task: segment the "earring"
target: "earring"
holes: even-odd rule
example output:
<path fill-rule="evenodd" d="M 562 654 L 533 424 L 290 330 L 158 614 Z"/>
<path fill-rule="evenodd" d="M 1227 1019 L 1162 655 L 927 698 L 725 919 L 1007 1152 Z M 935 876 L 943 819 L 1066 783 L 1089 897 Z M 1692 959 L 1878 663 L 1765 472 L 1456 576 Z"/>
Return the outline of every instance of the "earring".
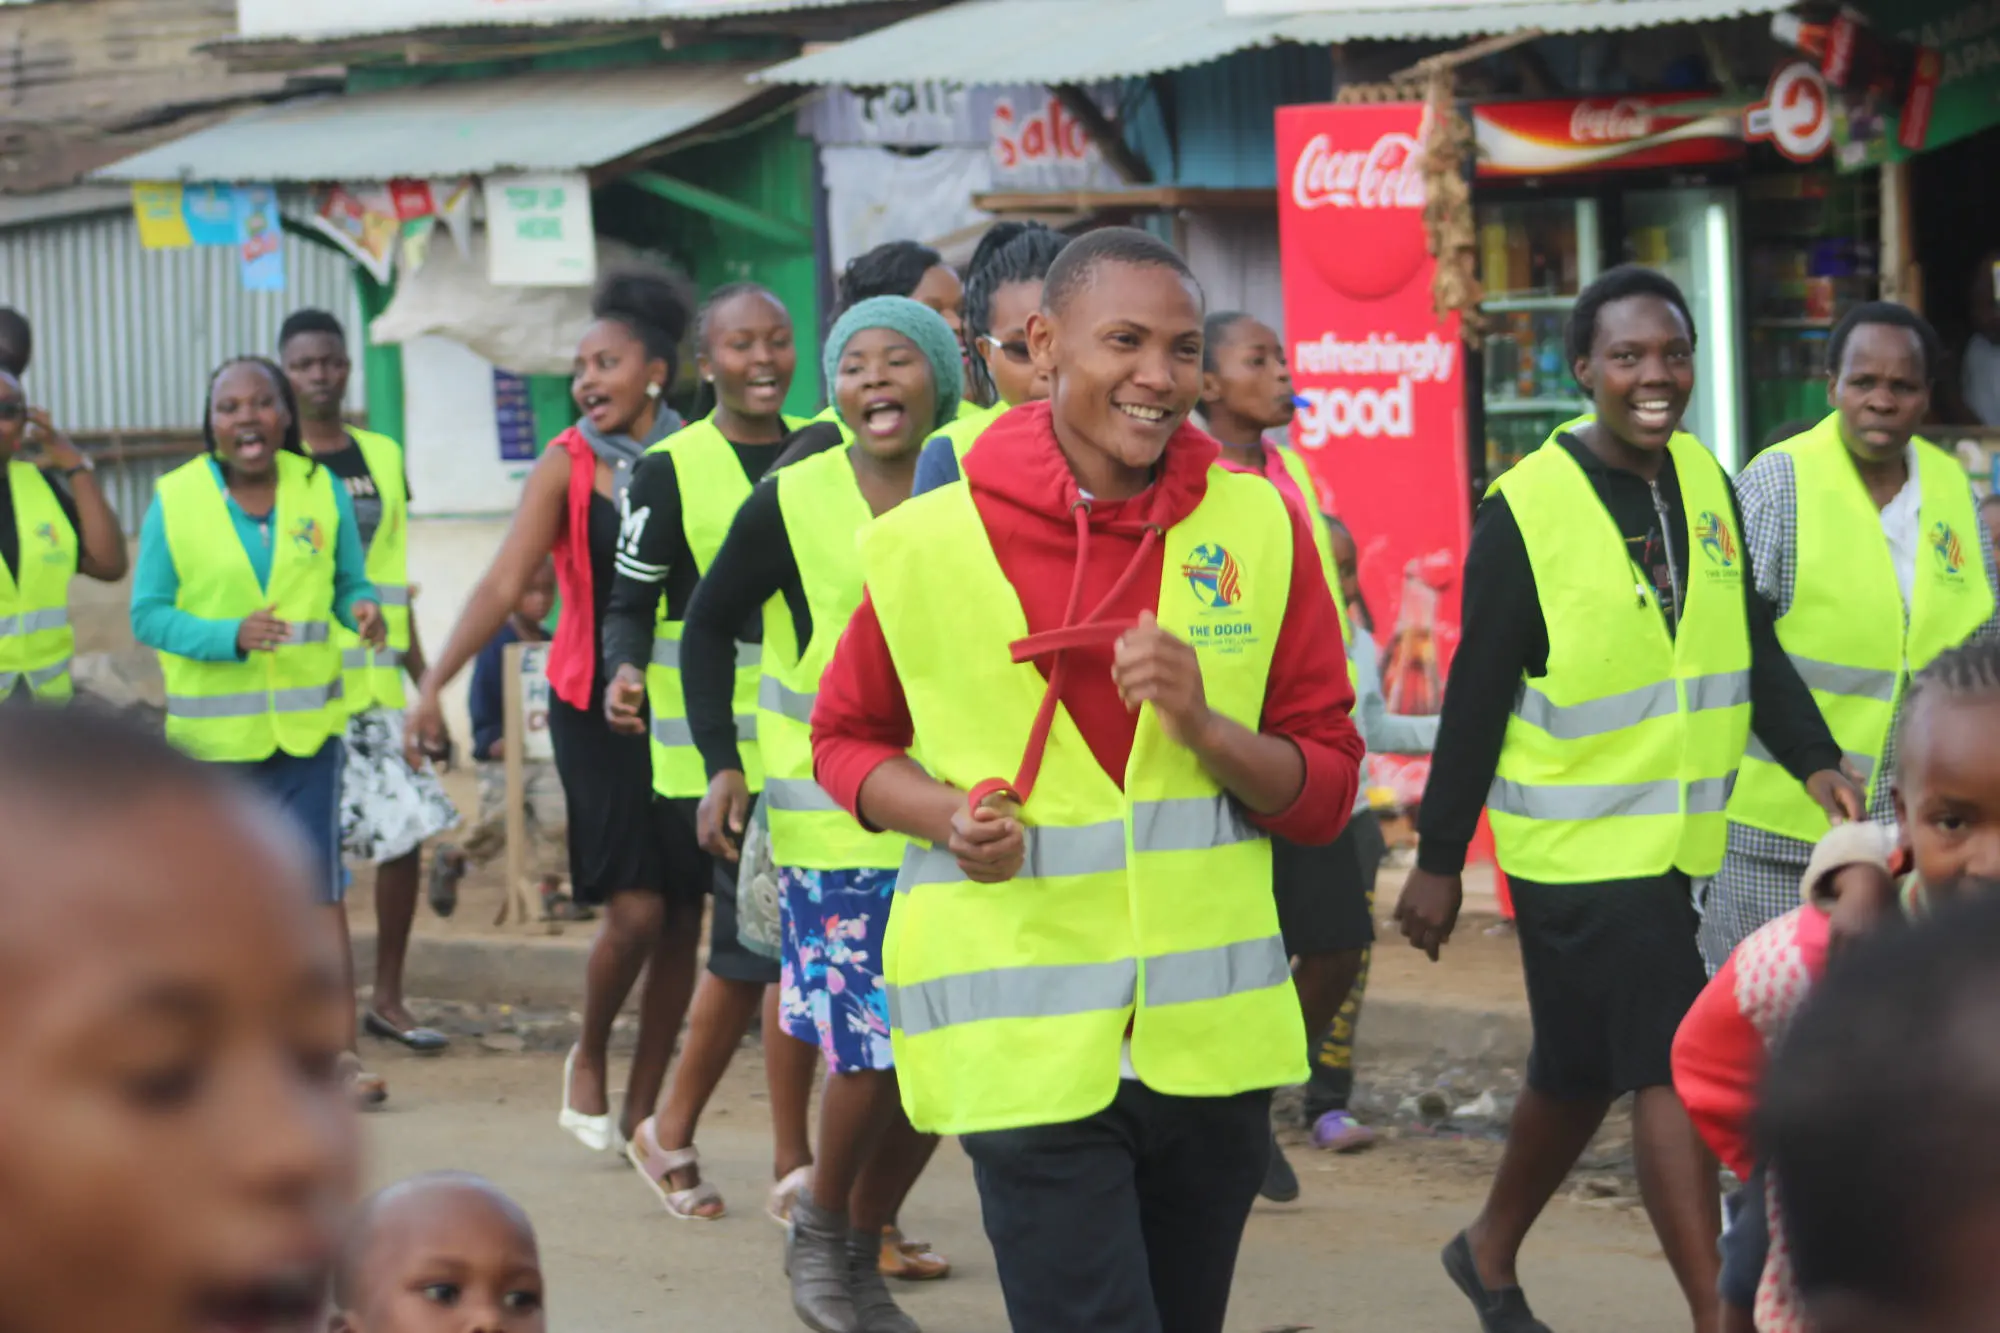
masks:
<path fill-rule="evenodd" d="M 647 394 L 649 399 L 656 400 L 660 398 L 663 389 L 659 383 L 655 382 L 647 385 Z"/>

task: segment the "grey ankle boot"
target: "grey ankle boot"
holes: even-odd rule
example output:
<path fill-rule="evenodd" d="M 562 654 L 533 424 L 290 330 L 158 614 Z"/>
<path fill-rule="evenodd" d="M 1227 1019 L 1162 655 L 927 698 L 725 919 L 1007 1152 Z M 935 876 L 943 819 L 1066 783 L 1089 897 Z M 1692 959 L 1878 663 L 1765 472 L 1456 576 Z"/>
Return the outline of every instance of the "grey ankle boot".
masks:
<path fill-rule="evenodd" d="M 849 1263 L 847 1218 L 817 1207 L 805 1193 L 794 1201 L 787 1239 L 787 1267 L 795 1313 L 814 1333 L 859 1333 L 862 1327 L 846 1281 Z"/>
<path fill-rule="evenodd" d="M 881 1236 L 855 1230 L 847 1236 L 848 1276 L 848 1291 L 858 1318 L 857 1333 L 922 1333 L 920 1326 L 895 1303 L 880 1272 Z"/>

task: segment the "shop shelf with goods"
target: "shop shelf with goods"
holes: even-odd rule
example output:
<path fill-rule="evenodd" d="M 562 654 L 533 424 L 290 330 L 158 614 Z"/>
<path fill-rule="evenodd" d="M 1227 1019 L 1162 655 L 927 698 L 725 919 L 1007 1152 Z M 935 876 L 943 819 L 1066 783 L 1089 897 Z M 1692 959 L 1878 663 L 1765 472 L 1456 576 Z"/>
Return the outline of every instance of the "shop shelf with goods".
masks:
<path fill-rule="evenodd" d="M 1482 484 L 1488 484 L 1543 441 L 1553 429 L 1588 408 L 1572 378 L 1564 340 L 1569 312 L 1579 291 L 1597 276 L 1600 249 L 1597 201 L 1586 198 L 1535 198 L 1481 203 L 1476 214 L 1487 332 L 1481 360 L 1485 442 Z"/>
<path fill-rule="evenodd" d="M 1747 219 L 1750 398 L 1750 438 L 1762 444 L 1787 423 L 1818 421 L 1827 411 L 1824 380 L 1829 332 L 1852 305 L 1874 299 L 1878 292 L 1879 186 L 1873 173 L 1841 175 L 1830 169 L 1785 170 L 1752 177 L 1744 186 Z"/>

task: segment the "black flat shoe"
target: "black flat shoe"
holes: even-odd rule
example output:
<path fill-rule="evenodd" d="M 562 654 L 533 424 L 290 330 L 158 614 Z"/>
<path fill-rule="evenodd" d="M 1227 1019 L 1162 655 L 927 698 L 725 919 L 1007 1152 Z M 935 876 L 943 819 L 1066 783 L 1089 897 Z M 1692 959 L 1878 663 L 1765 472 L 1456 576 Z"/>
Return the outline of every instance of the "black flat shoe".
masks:
<path fill-rule="evenodd" d="M 1554 1333 L 1551 1329 L 1533 1316 L 1522 1290 L 1518 1285 L 1489 1290 L 1482 1283 L 1465 1233 L 1461 1232 L 1443 1250 L 1441 1258 L 1447 1273 L 1475 1308 L 1483 1333 Z"/>
<path fill-rule="evenodd" d="M 1288 1203 L 1297 1200 L 1301 1191 L 1300 1182 L 1273 1133 L 1271 1137 L 1264 1179 L 1259 1191 L 1261 1197 L 1271 1202 Z"/>
<path fill-rule="evenodd" d="M 436 1030 L 420 1027 L 400 1029 L 372 1009 L 363 1014 L 363 1030 L 370 1036 L 395 1042 L 418 1054 L 433 1055 L 440 1053 L 450 1045 L 450 1039 Z"/>

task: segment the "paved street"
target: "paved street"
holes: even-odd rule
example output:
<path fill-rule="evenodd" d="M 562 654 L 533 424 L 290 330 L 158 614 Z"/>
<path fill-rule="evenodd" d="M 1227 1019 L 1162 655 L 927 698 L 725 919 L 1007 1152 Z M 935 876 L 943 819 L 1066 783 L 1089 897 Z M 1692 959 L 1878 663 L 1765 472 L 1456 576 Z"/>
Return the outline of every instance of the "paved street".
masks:
<path fill-rule="evenodd" d="M 667 1217 L 619 1159 L 594 1160 L 553 1126 L 561 1061 L 553 1055 L 497 1055 L 463 1041 L 450 1057 L 429 1061 L 399 1058 L 372 1045 L 368 1055 L 392 1081 L 392 1110 L 369 1118 L 372 1178 L 378 1184 L 416 1171 L 449 1167 L 483 1172 L 517 1195 L 538 1223 L 551 1290 L 552 1328 L 562 1333 L 653 1333 L 666 1328 L 788 1333 L 797 1328 L 780 1271 L 780 1232 L 760 1214 L 769 1173 L 760 1063 L 753 1049 L 744 1050 L 703 1126 L 700 1147 L 733 1212 L 719 1224 L 680 1223 Z M 1389 1143 L 1358 1159 L 1328 1159 L 1293 1144 L 1306 1192 L 1299 1205 L 1259 1208 L 1249 1230 L 1239 1271 L 1230 1333 L 1309 1329 L 1319 1333 L 1471 1333 L 1476 1324 L 1437 1264 L 1436 1250 L 1476 1208 L 1495 1149 L 1492 1144 L 1409 1140 Z M 1641 1213 L 1628 1204 L 1558 1201 L 1529 1245 L 1523 1274 L 1538 1313 L 1558 1330 L 1617 1328 L 1629 1333 L 1667 1333 L 1687 1327 L 1677 1294 Z M 959 1271 L 947 1282 L 898 1290 L 928 1333 L 1003 1333 L 1006 1325 L 966 1159 L 948 1143 L 910 1204 L 904 1224 L 952 1257 Z"/>

